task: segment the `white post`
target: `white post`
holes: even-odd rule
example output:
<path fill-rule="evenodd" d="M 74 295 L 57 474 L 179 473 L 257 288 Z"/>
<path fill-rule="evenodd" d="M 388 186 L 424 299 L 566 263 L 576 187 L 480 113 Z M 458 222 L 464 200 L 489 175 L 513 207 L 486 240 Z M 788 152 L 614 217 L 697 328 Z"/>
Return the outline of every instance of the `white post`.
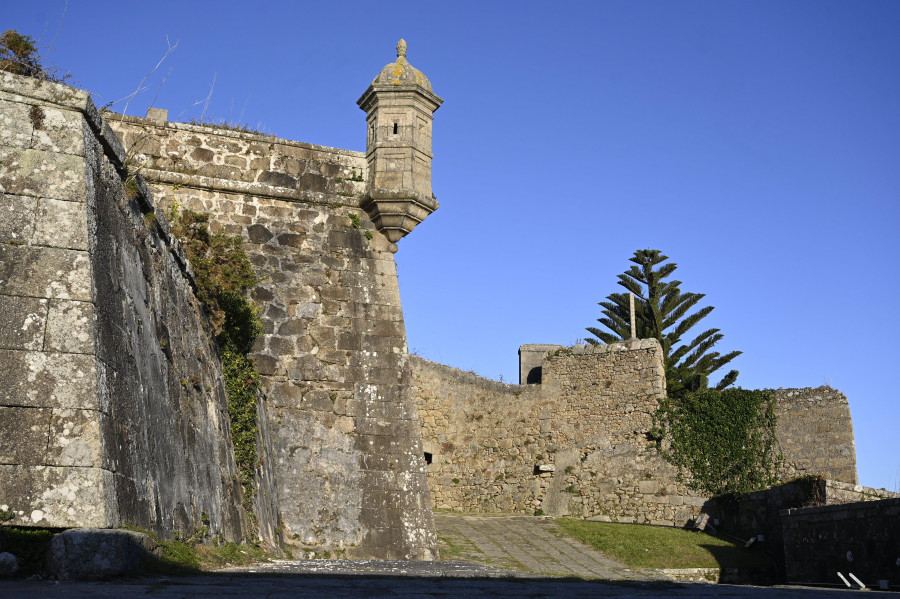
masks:
<path fill-rule="evenodd" d="M 631 339 L 636 339 L 635 313 L 634 294 L 629 292 L 630 306 L 630 323 Z"/>

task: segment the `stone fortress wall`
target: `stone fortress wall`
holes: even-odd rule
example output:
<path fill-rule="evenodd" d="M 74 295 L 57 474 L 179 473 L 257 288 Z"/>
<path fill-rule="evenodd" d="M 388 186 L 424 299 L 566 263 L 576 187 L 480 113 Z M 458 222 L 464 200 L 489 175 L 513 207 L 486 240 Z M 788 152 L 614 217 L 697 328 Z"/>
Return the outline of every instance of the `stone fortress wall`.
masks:
<path fill-rule="evenodd" d="M 175 531 L 191 532 L 206 524 L 227 539 L 238 540 L 249 534 L 246 519 L 240 509 L 240 488 L 232 451 L 220 363 L 191 284 L 190 268 L 165 226 L 149 227 L 144 215 L 153 211 L 147 191 L 127 198 L 122 177 L 125 154 L 118 140 L 98 114 L 86 92 L 0 72 L 0 348 L 0 506 L 13 524 L 53 527 L 139 525 L 169 536 Z"/>
<path fill-rule="evenodd" d="M 432 451 L 432 464 L 427 467 L 436 508 L 481 512 L 539 513 L 610 521 L 667 524 L 683 523 L 697 515 L 706 498 L 693 497 L 687 487 L 675 481 L 676 473 L 645 436 L 652 426 L 652 416 L 665 392 L 661 349 L 655 339 L 635 342 L 552 350 L 543 358 L 543 384 L 505 385 L 420 359 L 414 359 L 413 370 L 425 451 Z"/>
<path fill-rule="evenodd" d="M 366 191 L 367 165 L 363 154 L 227 130 L 166 122 L 160 110 L 150 119 L 110 117 L 111 126 L 120 135 L 165 212 L 174 206 L 211 214 L 214 230 L 244 237 L 246 251 L 261 281 L 251 295 L 260 308 L 265 329 L 252 354 L 263 378 L 264 405 L 283 541 L 303 548 L 353 551 L 359 546 L 367 557 L 427 558 L 435 554 L 435 542 L 417 418 L 410 394 L 406 342 L 392 244 L 374 228 L 367 213 L 359 207 Z"/>
<path fill-rule="evenodd" d="M 398 46 L 398 59 L 383 70 L 359 101 L 367 116 L 367 153 L 351 152 L 222 128 L 168 122 L 165 110 L 150 109 L 146 118 L 99 115 L 85 92 L 2 73 L 0 83 L 0 507 L 18 524 L 60 527 L 135 524 L 169 535 L 205 527 L 232 540 L 253 534 L 240 505 L 219 357 L 194 294 L 191 266 L 168 231 L 166 215 L 185 208 L 209 213 L 214 230 L 240 236 L 261 282 L 251 293 L 266 326 L 252 353 L 264 381 L 259 413 L 256 525 L 263 539 L 310 551 L 343 551 L 350 557 L 428 559 L 437 555 L 431 508 L 533 513 L 679 525 L 696 515 L 706 499 L 691 495 L 646 437 L 659 400 L 665 394 L 660 348 L 652 339 L 596 347 L 522 346 L 522 372 L 524 385 L 506 385 L 408 355 L 393 253 L 397 242 L 438 206 L 430 189 L 431 113 L 441 104 L 426 78 L 404 61 L 405 46 Z M 779 391 L 780 437 L 792 473 L 815 473 L 856 483 L 852 430 L 845 397 L 829 389 Z M 122 180 L 136 171 L 139 194 L 127 195 Z"/>
<path fill-rule="evenodd" d="M 682 526 L 697 516 L 710 498 L 698 496 L 677 479 L 677 470 L 663 458 L 647 435 L 653 425 L 652 417 L 665 393 L 665 377 L 660 346 L 652 339 L 596 346 L 525 345 L 520 350 L 520 379 L 542 384 L 506 385 L 418 358 L 413 358 L 413 378 L 423 432 L 423 449 L 431 454 L 428 474 L 435 508 L 481 512 L 539 513 L 620 522 L 632 522 Z M 786 460 L 781 475 L 786 479 L 814 474 L 855 484 L 857 480 L 852 428 L 846 397 L 831 388 L 773 390 L 777 401 L 777 436 Z"/>
<path fill-rule="evenodd" d="M 826 475 L 830 479 L 854 485 L 858 484 L 855 447 L 849 402 L 844 394 L 827 386 L 817 388 L 787 389 L 772 390 L 776 397 L 777 438 L 784 455 L 782 478 L 786 480 L 806 475 Z"/>
<path fill-rule="evenodd" d="M 397 247 L 372 226 L 369 214 L 359 207 L 367 197 L 366 155 L 234 131 L 169 123 L 152 110 L 149 119 L 101 118 L 84 92 L 4 74 L 2 161 L 0 167 L 4 216 L 0 293 L 4 295 L 2 337 L 4 434 L 0 446 L 0 503 L 17 513 L 16 523 L 58 526 L 138 524 L 170 535 L 202 528 L 236 539 L 247 536 L 228 428 L 220 363 L 191 288 L 190 267 L 167 233 L 166 216 L 174 203 L 213 215 L 213 228 L 241 236 L 261 282 L 253 292 L 266 328 L 253 353 L 263 377 L 256 515 L 263 538 L 312 550 L 343 551 L 347 556 L 432 559 L 437 551 L 416 411 L 410 395 L 408 357 L 393 254 Z M 126 198 L 122 178 L 137 168 L 161 202 L 157 208 L 148 189 L 136 200 Z M 45 128 L 30 124 L 29 111 L 32 104 L 46 105 Z M 60 141 L 44 139 L 58 123 Z"/>

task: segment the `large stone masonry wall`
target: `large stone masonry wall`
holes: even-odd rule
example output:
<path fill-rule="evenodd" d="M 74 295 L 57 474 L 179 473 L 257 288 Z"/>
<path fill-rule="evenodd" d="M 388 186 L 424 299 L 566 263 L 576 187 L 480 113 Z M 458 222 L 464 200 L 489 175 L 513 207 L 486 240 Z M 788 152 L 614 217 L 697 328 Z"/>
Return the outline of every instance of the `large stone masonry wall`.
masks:
<path fill-rule="evenodd" d="M 0 72 L 0 416 L 0 507 L 14 512 L 13 524 L 54 527 L 139 525 L 169 537 L 177 531 L 191 533 L 205 525 L 212 532 L 237 541 L 247 534 L 230 440 L 220 363 L 176 246 L 169 240 L 163 219 L 151 228 L 143 215 L 154 210 L 149 195 L 127 198 L 121 176 L 125 155 L 116 138 L 94 108 L 86 92 Z"/>
<path fill-rule="evenodd" d="M 664 460 L 647 436 L 660 398 L 664 396 L 664 374 L 659 346 L 651 340 L 605 346 L 575 346 L 527 345 L 520 348 L 521 378 L 542 380 L 542 384 L 506 385 L 420 359 L 414 359 L 414 385 L 423 427 L 424 450 L 433 456 L 428 472 L 435 507 L 471 511 L 532 513 L 539 508 L 543 513 L 616 521 L 682 525 L 712 505 L 678 481 L 674 467 Z M 786 480 L 809 474 L 856 483 L 856 471 L 852 429 L 846 397 L 831 388 L 776 390 L 778 422 L 777 435 L 785 459 L 781 477 Z M 862 497 L 853 486 L 829 480 L 829 497 Z"/>
<path fill-rule="evenodd" d="M 214 229 L 241 236 L 257 274 L 264 280 L 252 291 L 266 327 L 253 356 L 262 374 L 265 398 L 261 407 L 271 443 L 266 449 L 284 541 L 307 551 L 344 551 L 351 556 L 383 558 L 430 558 L 436 556 L 436 540 L 422 452 L 420 425 L 412 395 L 404 326 L 393 253 L 396 249 L 372 225 L 359 203 L 365 192 L 366 167 L 364 154 L 223 129 L 166 122 L 163 113 L 150 111 L 155 120 L 111 117 L 114 126 L 163 205 L 187 208 L 212 214 Z"/>
<path fill-rule="evenodd" d="M 420 359 L 413 358 L 414 386 L 422 422 L 424 449 L 432 454 L 432 464 L 428 467 L 435 507 L 481 512 L 543 513 L 556 516 L 568 515 L 609 521 L 683 525 L 698 514 L 706 499 L 694 496 L 684 485 L 676 481 L 676 469 L 665 461 L 647 437 L 659 401 L 666 391 L 661 349 L 653 339 L 634 342 L 551 351 L 542 364 L 543 385 L 505 385 Z"/>
<path fill-rule="evenodd" d="M 854 485 L 858 483 L 854 437 L 848 400 L 844 394 L 827 386 L 812 388 L 771 390 L 776 398 L 777 438 L 784 456 L 782 479 L 787 480 L 805 475 L 816 475 Z"/>

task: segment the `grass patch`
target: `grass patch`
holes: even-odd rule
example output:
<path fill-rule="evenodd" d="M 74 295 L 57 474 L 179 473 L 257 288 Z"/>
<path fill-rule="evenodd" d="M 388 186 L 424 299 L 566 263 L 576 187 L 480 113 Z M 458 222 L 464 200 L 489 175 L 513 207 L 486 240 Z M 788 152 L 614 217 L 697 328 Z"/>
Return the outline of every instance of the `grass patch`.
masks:
<path fill-rule="evenodd" d="M 742 546 L 726 539 L 703 532 L 667 527 L 599 522 L 570 519 L 556 519 L 556 523 L 571 536 L 632 568 L 718 568 L 765 569 L 773 567 L 774 563 L 771 557 L 759 551 L 749 551 Z"/>
<path fill-rule="evenodd" d="M 162 554 L 159 560 L 154 563 L 147 564 L 146 569 L 152 572 L 175 574 L 187 574 L 219 569 L 226 566 L 246 565 L 254 563 L 269 561 L 277 557 L 260 546 L 250 545 L 241 545 L 230 542 L 219 545 L 204 545 L 187 541 L 159 541 Z"/>
<path fill-rule="evenodd" d="M 21 576 L 30 575 L 41 571 L 43 567 L 44 556 L 51 539 L 60 531 L 50 529 L 7 526 L 1 526 L 0 531 L 0 545 L 3 551 L 11 552 L 19 558 L 20 571 L 16 575 Z"/>
<path fill-rule="evenodd" d="M 449 537 L 438 534 L 438 539 L 440 547 L 440 557 L 442 561 L 462 560 L 466 559 L 469 554 L 474 552 L 483 553 L 478 548 L 473 545 L 470 547 L 465 547 L 462 540 Z"/>
<path fill-rule="evenodd" d="M 260 546 L 250 544 L 244 545 L 229 542 L 218 546 L 197 545 L 196 549 L 200 562 L 201 569 L 207 570 L 220 568 L 225 566 L 244 565 L 268 561 L 277 557 Z"/>
<path fill-rule="evenodd" d="M 146 571 L 167 574 L 188 574 L 217 569 L 227 566 L 241 565 L 269 561 L 278 557 L 259 544 L 238 544 L 231 542 L 219 542 L 215 544 L 201 544 L 197 537 L 163 541 L 153 531 L 131 526 L 123 526 L 122 528 L 145 534 L 154 539 L 161 550 L 159 558 L 150 561 L 143 566 Z"/>

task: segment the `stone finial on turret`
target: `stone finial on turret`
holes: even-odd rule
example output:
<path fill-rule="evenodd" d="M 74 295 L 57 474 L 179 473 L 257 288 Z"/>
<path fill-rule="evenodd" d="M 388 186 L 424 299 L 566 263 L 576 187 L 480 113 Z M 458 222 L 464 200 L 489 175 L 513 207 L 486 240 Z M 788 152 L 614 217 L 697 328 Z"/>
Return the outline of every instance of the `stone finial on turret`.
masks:
<path fill-rule="evenodd" d="M 407 43 L 402 38 L 397 45 L 397 60 L 386 65 L 357 102 L 367 114 L 368 131 L 367 137 L 368 189 L 362 207 L 367 211 L 376 227 L 394 244 L 438 208 L 431 186 L 431 172 L 432 150 L 431 142 L 433 114 L 442 103 L 442 99 L 434 94 L 429 80 L 406 60 Z"/>

